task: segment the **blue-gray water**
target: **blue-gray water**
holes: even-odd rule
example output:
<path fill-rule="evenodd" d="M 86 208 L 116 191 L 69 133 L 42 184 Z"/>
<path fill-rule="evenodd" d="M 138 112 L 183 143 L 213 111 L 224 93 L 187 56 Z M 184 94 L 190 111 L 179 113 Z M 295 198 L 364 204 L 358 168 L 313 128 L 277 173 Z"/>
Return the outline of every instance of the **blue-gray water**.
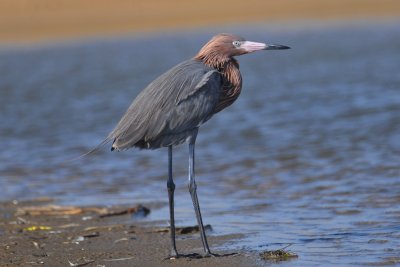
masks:
<path fill-rule="evenodd" d="M 201 128 L 198 139 L 196 155 L 198 191 L 205 223 L 213 225 L 215 234 L 245 233 L 247 237 L 234 242 L 231 247 L 253 250 L 276 249 L 292 243 L 290 250 L 298 254 L 299 258 L 280 265 L 289 266 L 331 266 L 400 264 L 400 23 L 380 24 L 358 24 L 324 27 L 286 27 L 281 30 L 262 26 L 243 28 L 235 32 L 255 41 L 267 41 L 289 45 L 292 50 L 263 52 L 239 58 L 244 84 L 242 95 L 234 105 L 217 115 Z M 177 63 L 194 55 L 213 32 L 196 32 L 54 45 L 32 48 L 2 49 L 0 53 L 0 143 L 0 171 L 2 192 L 0 200 L 29 199 L 44 196 L 54 197 L 60 203 L 80 205 L 163 202 L 162 209 L 153 210 L 148 220 L 168 220 L 166 183 L 167 150 L 112 152 L 107 148 L 91 158 L 68 162 L 98 144 L 116 124 L 136 94 L 158 75 Z M 174 173 L 177 186 L 176 215 L 179 226 L 196 224 L 186 184 L 187 146 L 174 149 Z"/>

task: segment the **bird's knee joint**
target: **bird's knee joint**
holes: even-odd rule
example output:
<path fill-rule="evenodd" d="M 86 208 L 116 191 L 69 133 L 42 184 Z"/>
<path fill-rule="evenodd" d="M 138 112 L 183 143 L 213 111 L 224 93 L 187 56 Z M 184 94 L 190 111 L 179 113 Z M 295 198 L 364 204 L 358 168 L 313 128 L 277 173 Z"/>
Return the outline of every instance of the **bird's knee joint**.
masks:
<path fill-rule="evenodd" d="M 197 190 L 197 186 L 196 183 L 189 183 L 188 188 L 190 193 L 195 192 Z"/>
<path fill-rule="evenodd" d="M 175 190 L 175 186 L 174 182 L 170 181 L 167 182 L 167 187 L 169 191 L 174 191 Z"/>

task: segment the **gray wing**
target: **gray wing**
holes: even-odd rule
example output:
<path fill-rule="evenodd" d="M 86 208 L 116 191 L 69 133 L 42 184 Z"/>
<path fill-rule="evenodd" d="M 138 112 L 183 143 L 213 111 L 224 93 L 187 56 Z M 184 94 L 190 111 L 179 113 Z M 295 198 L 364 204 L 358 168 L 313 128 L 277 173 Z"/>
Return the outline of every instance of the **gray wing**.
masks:
<path fill-rule="evenodd" d="M 222 83 L 222 79 L 219 72 L 205 65 L 200 61 L 192 60 L 188 60 L 176 66 L 156 79 L 137 96 L 114 130 L 109 135 L 107 139 L 114 140 L 113 148 L 121 150 L 130 148 L 134 146 L 142 148 L 158 148 L 164 146 L 174 145 L 182 143 L 193 131 L 197 131 L 198 127 L 212 116 L 219 98 Z"/>

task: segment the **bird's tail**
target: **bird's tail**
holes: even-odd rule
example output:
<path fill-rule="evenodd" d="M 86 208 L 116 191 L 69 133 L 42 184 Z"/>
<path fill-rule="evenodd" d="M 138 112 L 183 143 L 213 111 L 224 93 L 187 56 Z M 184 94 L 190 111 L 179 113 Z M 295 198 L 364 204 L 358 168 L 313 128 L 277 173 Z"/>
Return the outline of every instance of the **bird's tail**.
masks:
<path fill-rule="evenodd" d="M 95 153 L 99 151 L 107 144 L 112 140 L 108 137 L 105 139 L 100 143 L 93 148 L 88 151 L 87 152 L 76 157 L 68 160 L 65 162 L 71 162 L 79 160 L 95 154 Z"/>

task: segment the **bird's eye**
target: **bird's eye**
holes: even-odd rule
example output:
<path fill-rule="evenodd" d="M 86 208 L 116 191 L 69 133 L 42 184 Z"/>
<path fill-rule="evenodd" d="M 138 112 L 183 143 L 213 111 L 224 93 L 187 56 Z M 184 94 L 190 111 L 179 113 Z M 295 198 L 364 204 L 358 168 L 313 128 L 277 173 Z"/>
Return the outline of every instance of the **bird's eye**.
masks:
<path fill-rule="evenodd" d="M 240 47 L 241 43 L 240 41 L 233 41 L 232 43 L 236 48 Z"/>

